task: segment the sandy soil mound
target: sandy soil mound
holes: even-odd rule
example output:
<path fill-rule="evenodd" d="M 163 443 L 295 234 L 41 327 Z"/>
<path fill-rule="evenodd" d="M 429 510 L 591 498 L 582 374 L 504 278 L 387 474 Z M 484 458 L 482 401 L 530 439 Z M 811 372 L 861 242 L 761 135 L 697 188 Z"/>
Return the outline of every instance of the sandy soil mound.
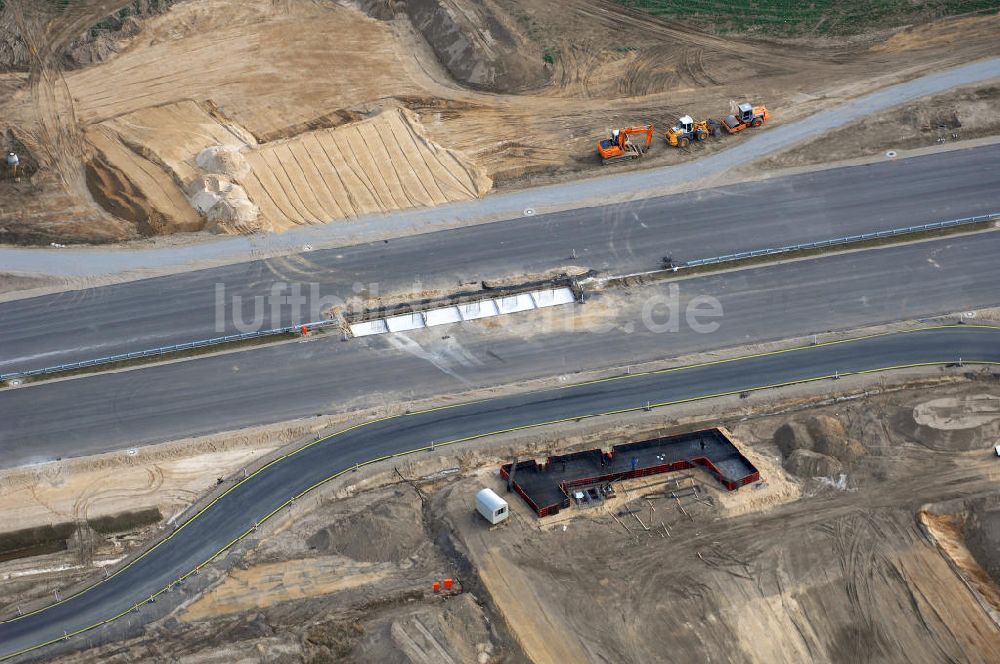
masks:
<path fill-rule="evenodd" d="M 187 101 L 136 111 L 101 123 L 86 133 L 88 141 L 102 156 L 91 167 L 102 175 L 91 181 L 95 198 L 119 217 L 141 222 L 147 218 L 159 231 L 204 229 L 227 233 L 250 233 L 262 230 L 278 231 L 302 224 L 320 224 L 364 214 L 471 199 L 487 193 L 492 183 L 481 171 L 456 152 L 442 148 L 428 139 L 410 111 L 395 108 L 364 121 L 299 134 L 294 138 L 258 146 L 251 134 L 209 106 Z M 185 194 L 195 212 L 179 209 L 181 196 Z M 130 209 L 124 199 L 141 201 Z"/>
<path fill-rule="evenodd" d="M 308 546 L 324 553 L 336 553 L 358 561 L 371 562 L 398 562 L 413 554 L 421 544 L 425 536 L 422 526 L 421 502 L 411 493 L 396 492 L 392 498 L 374 505 L 363 511 L 348 515 L 317 532 L 307 540 Z M 401 523 L 410 524 L 406 529 L 399 528 Z"/>
<path fill-rule="evenodd" d="M 1000 558 L 997 552 L 1000 545 L 1000 496 L 994 494 L 968 500 L 951 500 L 925 506 L 917 515 L 919 522 L 937 545 L 942 553 L 951 563 L 987 615 L 992 619 L 994 626 L 1000 627 Z"/>
<path fill-rule="evenodd" d="M 942 430 L 951 430 L 970 429 L 986 425 L 1000 419 L 1000 397 L 989 394 L 975 394 L 967 396 L 939 398 L 919 404 L 913 410 L 914 421 L 919 425 Z"/>
<path fill-rule="evenodd" d="M 189 203 L 184 192 L 170 173 L 126 144 L 118 134 L 105 125 L 87 129 L 85 137 L 94 154 L 87 165 L 88 187 L 96 202 L 117 217 L 134 222 L 140 233 L 148 235 L 170 234 L 174 232 L 202 230 L 205 221 Z"/>
<path fill-rule="evenodd" d="M 947 451 L 965 451 L 991 447 L 1000 436 L 1000 397 L 986 393 L 951 397 L 920 402 L 910 409 L 900 409 L 894 417 L 895 426 L 919 443 L 933 449 Z"/>
<path fill-rule="evenodd" d="M 988 499 L 977 501 L 973 504 L 969 518 L 966 524 L 966 543 L 979 564 L 983 567 L 996 584 L 1000 584 L 1000 497 L 994 496 Z"/>
<path fill-rule="evenodd" d="M 784 424 L 775 431 L 773 438 L 774 442 L 784 457 L 788 457 L 796 451 L 800 449 L 811 451 L 814 449 L 814 443 L 804 423 L 796 421 L 792 421 Z"/>
<path fill-rule="evenodd" d="M 222 175 L 232 178 L 240 178 L 246 176 L 250 171 L 250 167 L 240 149 L 241 146 L 227 145 L 223 146 L 215 146 L 207 148 L 198 154 L 196 164 L 208 173 Z"/>
<path fill-rule="evenodd" d="M 784 424 L 774 432 L 773 441 L 782 453 L 785 469 L 792 473 L 801 477 L 833 477 L 865 455 L 866 450 L 859 441 L 849 438 L 842 421 L 828 415 L 818 415 L 803 421 L 794 420 Z"/>
<path fill-rule="evenodd" d="M 838 460 L 819 453 L 803 449 L 797 449 L 790 454 L 784 464 L 784 468 L 791 473 L 800 477 L 838 477 L 843 470 L 843 466 Z"/>
<path fill-rule="evenodd" d="M 129 113 L 97 125 L 86 132 L 87 142 L 101 155 L 90 164 L 95 176 L 90 182 L 92 194 L 105 208 L 120 217 L 133 220 L 157 234 L 205 229 L 224 233 L 250 233 L 259 230 L 259 210 L 235 179 L 250 171 L 240 151 L 254 140 L 242 128 L 221 122 L 203 106 L 190 100 Z M 117 201 L 125 198 L 136 201 L 138 209 L 127 209 Z M 122 190 L 130 192 L 128 196 L 121 195 Z"/>
<path fill-rule="evenodd" d="M 114 132 L 135 152 L 166 169 L 177 182 L 186 183 L 201 175 L 201 169 L 197 162 L 198 156 L 207 148 L 222 145 L 246 146 L 245 135 L 234 127 L 223 125 L 202 106 L 192 101 L 183 101 L 177 103 L 145 109 L 114 118 L 100 124 Z"/>
<path fill-rule="evenodd" d="M 247 196 L 246 191 L 227 177 L 213 174 L 195 178 L 188 187 L 188 192 L 192 205 L 209 221 L 205 229 L 229 233 L 252 233 L 259 230 L 259 209 Z"/>

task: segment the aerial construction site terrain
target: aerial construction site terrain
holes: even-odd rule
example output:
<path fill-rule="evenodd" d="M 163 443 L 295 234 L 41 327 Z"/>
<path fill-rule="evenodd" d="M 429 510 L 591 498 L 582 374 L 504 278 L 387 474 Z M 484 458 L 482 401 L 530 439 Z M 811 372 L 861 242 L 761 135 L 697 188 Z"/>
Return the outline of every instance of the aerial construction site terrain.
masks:
<path fill-rule="evenodd" d="M 987 0 L 797 2 L 705 0 L 0 0 L 0 662 L 310 662 L 531 664 L 689 662 L 999 662 L 1000 645 L 1000 3 Z"/>

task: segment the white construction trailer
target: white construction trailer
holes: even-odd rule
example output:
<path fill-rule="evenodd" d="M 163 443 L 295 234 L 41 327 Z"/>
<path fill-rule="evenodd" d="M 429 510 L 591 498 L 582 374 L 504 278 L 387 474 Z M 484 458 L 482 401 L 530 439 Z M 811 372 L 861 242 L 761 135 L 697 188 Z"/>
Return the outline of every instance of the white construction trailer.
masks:
<path fill-rule="evenodd" d="M 476 494 L 476 510 L 491 524 L 497 524 L 508 518 L 509 514 L 509 510 L 508 503 L 492 490 L 488 488 L 484 488 Z"/>

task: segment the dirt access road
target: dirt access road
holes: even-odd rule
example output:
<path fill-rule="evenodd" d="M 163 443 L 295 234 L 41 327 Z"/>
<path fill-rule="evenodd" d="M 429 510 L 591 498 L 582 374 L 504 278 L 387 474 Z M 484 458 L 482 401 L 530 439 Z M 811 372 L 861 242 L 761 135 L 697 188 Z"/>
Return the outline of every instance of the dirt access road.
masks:
<path fill-rule="evenodd" d="M 95 25 L 117 4 L 81 1 L 55 4 L 11 0 L 1 16 L 32 43 L 43 39 L 48 47 L 32 55 L 29 70 L 0 73 L 8 101 L 0 114 L 37 169 L 28 182 L 5 184 L 1 239 L 14 242 L 104 242 L 203 229 L 240 233 L 288 229 L 398 209 L 482 197 L 491 181 L 504 189 L 600 172 L 593 144 L 613 127 L 651 120 L 660 128 L 685 111 L 701 116 L 726 113 L 731 101 L 750 97 L 770 104 L 778 126 L 884 86 L 991 55 L 999 20 L 994 16 L 948 19 L 890 36 L 883 34 L 833 45 L 776 43 L 710 35 L 599 0 L 568 0 L 558 3 L 518 0 L 501 8 L 491 2 L 473 9 L 452 0 L 359 4 L 217 0 L 179 2 L 163 13 L 119 29 L 99 64 L 68 63 L 64 54 L 87 25 Z M 693 154 L 668 149 L 658 140 L 648 165 L 683 163 Z M 734 137 L 697 146 L 696 155 L 745 142 Z"/>

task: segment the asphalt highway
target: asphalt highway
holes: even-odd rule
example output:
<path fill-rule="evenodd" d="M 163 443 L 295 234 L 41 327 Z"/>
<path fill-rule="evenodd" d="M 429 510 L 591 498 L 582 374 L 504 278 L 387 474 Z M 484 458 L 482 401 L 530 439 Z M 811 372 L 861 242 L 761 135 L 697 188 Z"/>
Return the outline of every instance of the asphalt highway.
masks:
<path fill-rule="evenodd" d="M 709 257 L 743 250 L 791 244 L 1000 211 L 1000 144 L 855 167 L 841 168 L 601 207 L 594 207 L 303 254 L 2 303 L 0 307 L 0 373 L 27 370 L 246 331 L 290 325 L 321 319 L 321 310 L 359 292 L 373 293 L 432 288 L 454 291 L 463 283 L 539 272 L 572 264 L 617 273 L 656 268 L 665 254 L 680 260 Z M 277 293 L 292 296 L 291 283 L 299 286 L 300 304 L 264 299 L 276 284 L 288 284 Z"/>
<path fill-rule="evenodd" d="M 188 575 L 233 542 L 251 532 L 294 497 L 359 464 L 428 447 L 434 441 L 438 447 L 512 429 L 555 423 L 564 420 L 642 408 L 647 401 L 657 405 L 827 377 L 928 363 L 950 363 L 960 356 L 967 362 L 1000 363 L 1000 328 L 957 326 L 878 336 L 671 370 L 482 401 L 378 420 L 334 434 L 283 458 L 236 485 L 145 556 L 85 592 L 45 610 L 0 624 L 0 659 L 98 625 L 159 593 L 164 587 Z M 142 611 L 130 615 L 131 620 L 142 620 Z"/>
<path fill-rule="evenodd" d="M 600 296 L 584 304 L 550 310 L 549 317 L 529 312 L 509 316 L 500 326 L 486 322 L 434 328 L 422 332 L 348 340 L 325 337 L 131 370 L 35 384 L 0 392 L 0 468 L 77 456 L 325 413 L 349 411 L 531 379 L 573 374 L 583 370 L 617 366 L 823 332 L 1000 305 L 1000 232 L 990 232 L 692 278 L 676 282 L 680 311 L 697 296 L 716 297 L 724 310 L 717 330 L 698 333 L 682 319 L 676 330 L 662 329 L 672 286 L 666 283 Z"/>

